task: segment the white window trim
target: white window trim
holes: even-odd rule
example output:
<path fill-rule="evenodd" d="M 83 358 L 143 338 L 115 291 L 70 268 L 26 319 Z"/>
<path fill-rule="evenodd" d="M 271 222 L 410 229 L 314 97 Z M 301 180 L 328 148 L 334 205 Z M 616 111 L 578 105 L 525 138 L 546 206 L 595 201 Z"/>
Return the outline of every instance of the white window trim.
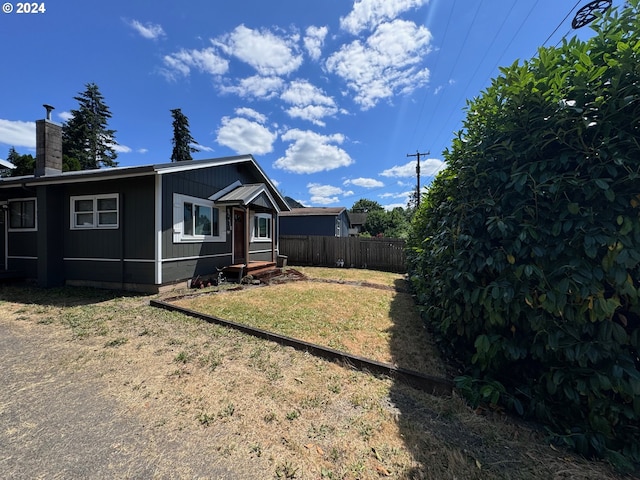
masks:
<path fill-rule="evenodd" d="M 114 194 L 89 195 L 79 196 L 70 196 L 70 230 L 84 230 L 107 229 L 118 229 L 119 227 L 120 211 L 119 194 Z M 99 212 L 97 209 L 97 201 L 101 199 L 115 199 L 116 201 L 116 207 L 115 211 L 116 215 L 116 224 L 101 225 L 98 223 L 99 217 Z M 88 212 L 75 212 L 75 202 L 78 200 L 92 200 L 93 204 L 93 208 L 92 212 L 93 216 L 93 220 L 91 225 L 76 225 L 76 213 L 90 213 Z M 107 211 L 112 213 L 112 210 Z"/>
<path fill-rule="evenodd" d="M 37 231 L 38 227 L 38 203 L 36 197 L 30 197 L 26 198 L 16 198 L 7 200 L 7 205 L 9 209 L 7 215 L 6 220 L 7 232 L 30 232 Z M 10 203 L 20 202 L 24 202 L 26 201 L 34 201 L 34 227 L 24 228 L 11 228 L 10 207 Z"/>
<path fill-rule="evenodd" d="M 252 215 L 251 223 L 252 227 L 251 230 L 251 241 L 256 243 L 259 242 L 271 242 L 273 237 L 273 228 L 274 224 L 272 215 L 263 213 L 256 213 Z M 256 223 L 256 218 L 264 218 L 268 220 L 269 224 L 269 237 L 258 237 L 257 235 L 255 221 Z"/>
<path fill-rule="evenodd" d="M 213 201 L 181 194 L 173 193 L 173 243 L 191 243 L 214 242 L 222 242 L 226 241 L 225 216 L 225 209 L 215 205 Z M 189 203 L 210 208 L 218 211 L 218 235 L 185 235 L 183 225 L 184 207 L 184 203 Z"/>

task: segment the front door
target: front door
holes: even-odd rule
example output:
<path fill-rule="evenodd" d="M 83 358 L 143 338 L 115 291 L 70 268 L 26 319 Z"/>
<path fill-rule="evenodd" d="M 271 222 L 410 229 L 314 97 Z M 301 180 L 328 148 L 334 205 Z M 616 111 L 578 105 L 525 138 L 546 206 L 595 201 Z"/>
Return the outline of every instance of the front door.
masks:
<path fill-rule="evenodd" d="M 246 215 L 244 211 L 240 210 L 233 210 L 233 264 L 247 263 L 246 262 L 245 229 Z"/>

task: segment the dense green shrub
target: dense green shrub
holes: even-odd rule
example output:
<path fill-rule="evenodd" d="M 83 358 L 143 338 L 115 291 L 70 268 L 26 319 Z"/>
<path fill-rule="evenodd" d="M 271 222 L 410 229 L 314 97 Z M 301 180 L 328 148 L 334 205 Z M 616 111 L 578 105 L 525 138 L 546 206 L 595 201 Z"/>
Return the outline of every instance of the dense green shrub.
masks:
<path fill-rule="evenodd" d="M 622 10 L 612 10 L 592 25 L 596 34 L 588 41 L 573 39 L 556 48 L 540 49 L 537 58 L 506 68 L 479 97 L 469 102 L 465 123 L 445 155 L 448 167 L 432 183 L 414 219 L 409 243 L 412 280 L 427 319 L 450 358 L 458 360 L 464 373 L 457 384 L 473 401 L 498 404 L 544 422 L 556 438 L 586 455 L 602 455 L 618 465 L 637 467 L 640 460 L 640 163 L 640 41 L 639 0 L 632 0 Z"/>

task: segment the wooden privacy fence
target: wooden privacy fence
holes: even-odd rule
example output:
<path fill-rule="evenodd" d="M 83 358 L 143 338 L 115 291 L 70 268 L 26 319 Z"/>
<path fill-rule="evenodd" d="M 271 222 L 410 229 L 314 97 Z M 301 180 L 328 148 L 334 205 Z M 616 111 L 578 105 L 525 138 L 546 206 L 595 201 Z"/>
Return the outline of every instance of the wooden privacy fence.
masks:
<path fill-rule="evenodd" d="M 279 253 L 287 257 L 288 265 L 313 266 L 340 266 L 356 268 L 365 268 L 402 273 L 406 272 L 405 241 L 401 239 L 349 237 L 292 235 L 279 236 Z"/>

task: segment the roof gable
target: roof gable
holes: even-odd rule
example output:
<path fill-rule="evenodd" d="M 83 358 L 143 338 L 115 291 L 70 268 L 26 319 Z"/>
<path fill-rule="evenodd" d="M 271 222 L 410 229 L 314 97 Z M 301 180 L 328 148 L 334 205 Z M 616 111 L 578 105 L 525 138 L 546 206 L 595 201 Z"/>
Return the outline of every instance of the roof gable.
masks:
<path fill-rule="evenodd" d="M 269 208 L 273 208 L 280 211 L 280 207 L 270 193 L 266 185 L 264 184 L 251 184 L 247 185 L 240 185 L 230 190 L 215 200 L 216 204 L 239 205 L 247 206 L 251 204 L 255 204 Z"/>

